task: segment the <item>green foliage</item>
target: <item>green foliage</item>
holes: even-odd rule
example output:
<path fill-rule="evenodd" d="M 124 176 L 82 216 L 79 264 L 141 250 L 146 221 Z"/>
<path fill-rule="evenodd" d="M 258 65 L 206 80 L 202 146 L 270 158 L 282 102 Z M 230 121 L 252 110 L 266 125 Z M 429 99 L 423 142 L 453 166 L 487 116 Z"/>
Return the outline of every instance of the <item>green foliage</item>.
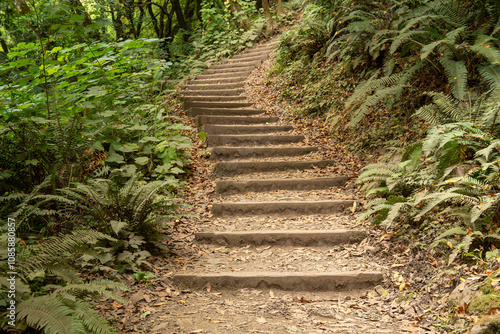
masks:
<path fill-rule="evenodd" d="M 111 291 L 116 290 L 128 289 L 122 284 L 107 280 L 98 280 L 90 282 L 84 282 L 76 273 L 73 262 L 76 254 L 84 252 L 88 247 L 96 244 L 102 240 L 114 240 L 108 236 L 99 232 L 90 230 L 81 230 L 37 244 L 23 247 L 18 249 L 17 262 L 16 295 L 17 329 L 23 331 L 29 328 L 42 330 L 46 333 L 73 333 L 78 332 L 102 334 L 115 332 L 105 319 L 101 318 L 94 309 L 94 305 L 87 301 L 87 297 L 98 296 L 103 296 L 123 302 L 125 301 Z M 0 310 L 3 315 L 10 300 L 8 283 L 7 266 L 7 252 L 3 251 L 1 255 L 3 264 L 0 291 Z M 7 323 L 1 322 L 1 328 L 7 330 Z M 6 232 L 1 240 L 6 244 Z"/>
<path fill-rule="evenodd" d="M 441 94 L 431 94 L 435 103 L 419 110 L 418 114 L 435 125 L 420 144 L 420 152 L 415 151 L 410 155 L 403 156 L 397 170 L 372 166 L 367 166 L 368 170 L 361 174 L 360 179 L 367 189 L 373 189 L 366 194 L 376 193 L 374 189 L 381 188 L 385 191 L 376 191 L 384 197 L 372 201 L 371 209 L 361 218 L 377 213 L 377 221 L 382 217 L 385 225 L 393 224 L 395 220 L 408 220 L 422 223 L 439 213 L 447 217 L 458 217 L 462 223 L 458 226 L 453 226 L 435 238 L 434 247 L 443 241 L 454 248 L 449 259 L 450 264 L 461 254 L 470 253 L 472 245 L 498 245 L 500 238 L 497 230 L 500 225 L 500 200 L 499 187 L 500 173 L 499 128 L 497 117 L 500 100 L 497 89 L 470 105 Z M 391 196 L 401 196 L 403 201 L 397 202 L 391 201 Z M 449 240 L 449 236 L 459 236 L 458 242 L 453 238 Z M 402 166 L 414 166 L 404 171 Z"/>
<path fill-rule="evenodd" d="M 297 100 L 302 106 L 299 112 L 325 114 L 334 129 L 355 143 L 352 147 L 360 148 L 384 145 L 388 142 L 398 146 L 407 141 L 425 134 L 425 126 L 411 121 L 414 111 L 426 105 L 435 93 L 450 96 L 472 106 L 480 95 L 495 87 L 500 77 L 497 62 L 499 51 L 497 43 L 499 36 L 498 22 L 500 7 L 496 1 L 475 2 L 455 0 L 431 1 L 318 1 L 305 9 L 301 24 L 283 34 L 280 40 L 279 52 L 273 74 L 278 74 L 283 97 Z M 410 131 L 404 132 L 402 126 L 408 127 Z"/>

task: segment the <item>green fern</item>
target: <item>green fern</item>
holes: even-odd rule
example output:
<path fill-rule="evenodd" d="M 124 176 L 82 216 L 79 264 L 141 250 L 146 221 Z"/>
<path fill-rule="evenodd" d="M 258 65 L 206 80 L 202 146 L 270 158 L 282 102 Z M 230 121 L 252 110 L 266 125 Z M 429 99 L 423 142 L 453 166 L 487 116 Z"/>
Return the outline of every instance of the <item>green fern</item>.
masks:
<path fill-rule="evenodd" d="M 20 270 L 27 279 L 38 272 L 47 270 L 50 272 L 52 268 L 56 274 L 62 268 L 56 265 L 62 263 L 61 254 L 72 254 L 83 245 L 88 244 L 94 244 L 100 240 L 106 239 L 113 241 L 114 239 L 100 232 L 89 230 L 82 230 L 80 231 L 74 231 L 69 234 L 53 239 L 41 244 L 26 246 L 18 255 L 18 265 Z"/>
<path fill-rule="evenodd" d="M 440 58 L 440 62 L 443 66 L 447 75 L 448 82 L 450 83 L 453 94 L 456 98 L 460 100 L 464 100 L 466 96 L 467 84 L 467 73 L 468 73 L 465 61 L 456 61 L 452 60 L 452 56 L 450 54 L 446 54 Z"/>
<path fill-rule="evenodd" d="M 43 329 L 47 334 L 64 333 L 71 334 L 84 332 L 84 328 L 83 324 L 72 317 L 73 310 L 65 305 L 54 297 L 49 295 L 37 297 L 32 297 L 22 302 L 17 305 L 17 319 L 20 321 L 24 320 L 28 326 L 37 329 Z"/>
<path fill-rule="evenodd" d="M 115 329 L 109 325 L 108 321 L 102 317 L 93 309 L 94 305 L 81 300 L 72 300 L 69 298 L 65 298 L 62 302 L 72 308 L 74 311 L 73 317 L 79 320 L 85 328 L 84 332 L 87 333 L 101 334 L 116 333 Z"/>

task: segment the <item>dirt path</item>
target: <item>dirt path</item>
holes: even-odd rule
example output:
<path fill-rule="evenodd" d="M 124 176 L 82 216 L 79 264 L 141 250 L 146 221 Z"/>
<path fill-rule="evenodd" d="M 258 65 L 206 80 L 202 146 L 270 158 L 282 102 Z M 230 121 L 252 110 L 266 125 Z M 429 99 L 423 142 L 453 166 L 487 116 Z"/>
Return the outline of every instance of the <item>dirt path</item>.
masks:
<path fill-rule="evenodd" d="M 364 201 L 355 191 L 354 175 L 361 165 L 352 157 L 346 155 L 341 146 L 330 141 L 325 125 L 311 124 L 315 120 L 290 121 L 290 114 L 283 111 L 283 105 L 276 107 L 275 96 L 266 92 L 266 80 L 259 66 L 265 61 L 276 44 L 272 42 L 250 50 L 208 70 L 186 86 L 184 107 L 202 131 L 208 134 L 203 145 L 199 144 L 193 170 L 185 196 L 197 217 L 180 219 L 174 222 L 171 245 L 176 256 L 163 260 L 158 258 L 153 266 L 156 277 L 146 285 L 142 282 L 133 284 L 132 303 L 127 306 L 107 306 L 118 310 L 117 328 L 128 333 L 437 333 L 428 326 L 438 318 L 434 311 L 444 308 L 440 292 L 446 288 L 430 279 L 422 263 L 431 261 L 420 255 L 416 258 L 411 250 L 402 248 L 394 254 L 390 235 L 379 235 L 356 222 Z"/>

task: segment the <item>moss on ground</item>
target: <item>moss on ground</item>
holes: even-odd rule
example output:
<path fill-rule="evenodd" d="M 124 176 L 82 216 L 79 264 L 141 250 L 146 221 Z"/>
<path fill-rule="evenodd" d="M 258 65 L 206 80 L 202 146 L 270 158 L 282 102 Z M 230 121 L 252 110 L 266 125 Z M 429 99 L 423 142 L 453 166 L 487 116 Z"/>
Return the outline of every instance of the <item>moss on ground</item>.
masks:
<path fill-rule="evenodd" d="M 480 290 L 482 293 L 482 295 L 479 295 L 474 299 L 469 307 L 469 311 L 475 312 L 483 314 L 487 314 L 492 308 L 500 308 L 500 291 L 498 292 L 494 291 L 490 277 L 487 282 Z"/>

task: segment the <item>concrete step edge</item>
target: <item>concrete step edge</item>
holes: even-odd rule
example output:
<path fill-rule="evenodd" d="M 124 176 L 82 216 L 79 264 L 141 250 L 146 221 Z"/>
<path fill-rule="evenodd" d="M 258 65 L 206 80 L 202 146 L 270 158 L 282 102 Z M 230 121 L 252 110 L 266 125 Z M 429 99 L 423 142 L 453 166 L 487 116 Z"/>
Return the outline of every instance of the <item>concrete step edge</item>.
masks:
<path fill-rule="evenodd" d="M 205 289 L 209 287 L 214 290 L 230 290 L 246 288 L 265 290 L 273 289 L 291 291 L 345 291 L 355 289 L 362 289 L 370 287 L 383 281 L 383 273 L 379 272 L 330 272 L 326 273 L 294 272 L 279 273 L 271 272 L 242 272 L 238 273 L 228 272 L 229 273 L 207 274 L 174 274 L 173 281 L 176 285 L 193 289 Z"/>
<path fill-rule="evenodd" d="M 235 135 L 242 134 L 240 135 L 258 134 L 267 133 L 286 132 L 294 129 L 292 126 L 282 125 L 218 125 L 208 124 L 202 126 L 201 131 L 205 132 L 210 135 Z"/>
<path fill-rule="evenodd" d="M 187 114 L 192 117 L 203 116 L 244 116 L 259 115 L 265 113 L 265 110 L 259 109 L 245 108 L 241 109 L 221 108 L 213 108 L 193 107 L 188 110 Z"/>
<path fill-rule="evenodd" d="M 200 115 L 196 117 L 195 122 L 199 128 L 205 124 L 209 125 L 228 124 L 232 124 L 236 125 L 239 124 L 243 125 L 256 124 L 275 123 L 280 119 L 277 117 L 265 117 L 243 116 L 204 116 Z"/>
<path fill-rule="evenodd" d="M 264 192 L 276 190 L 287 190 L 300 191 L 325 189 L 342 186 L 348 181 L 348 177 L 344 176 L 336 176 L 332 177 L 304 178 L 282 179 L 263 179 L 231 180 L 217 181 L 216 186 L 216 193 L 222 195 L 226 195 L 253 192 Z"/>
<path fill-rule="evenodd" d="M 195 242 L 236 247 L 249 245 L 254 246 L 265 246 L 269 245 L 274 246 L 309 247 L 310 246 L 329 246 L 343 244 L 356 243 L 360 242 L 367 237 L 366 231 L 358 230 L 340 229 L 336 230 L 270 230 L 226 232 L 200 232 L 195 234 Z"/>
<path fill-rule="evenodd" d="M 303 141 L 306 138 L 302 135 L 222 135 L 224 134 L 218 135 L 209 135 L 207 138 L 207 146 L 222 146 L 227 145 L 231 146 L 240 145 L 255 145 L 266 144 L 271 145 L 276 144 L 295 143 Z"/>
<path fill-rule="evenodd" d="M 247 147 L 243 146 L 241 147 L 219 146 L 213 148 L 210 156 L 211 160 L 225 161 L 232 160 L 250 158 L 279 157 L 292 157 L 310 154 L 310 153 L 319 151 L 319 147 L 305 146 L 294 146 L 274 147 L 270 146 L 254 147 Z"/>
<path fill-rule="evenodd" d="M 214 217 L 255 216 L 284 216 L 307 215 L 329 214 L 342 213 L 354 204 L 354 200 L 331 200 L 329 201 L 280 201 L 258 202 L 232 202 L 214 203 L 211 212 Z"/>
<path fill-rule="evenodd" d="M 279 160 L 274 161 L 261 161 L 249 162 L 245 161 L 241 162 L 237 161 L 225 162 L 219 162 L 214 165 L 213 172 L 214 176 L 231 176 L 243 174 L 247 174 L 257 172 L 273 172 L 289 170 L 300 170 L 309 169 L 315 167 L 324 167 L 333 164 L 333 160 L 313 160 L 309 161 L 295 160 L 290 161 L 290 160 L 285 161 Z"/>

